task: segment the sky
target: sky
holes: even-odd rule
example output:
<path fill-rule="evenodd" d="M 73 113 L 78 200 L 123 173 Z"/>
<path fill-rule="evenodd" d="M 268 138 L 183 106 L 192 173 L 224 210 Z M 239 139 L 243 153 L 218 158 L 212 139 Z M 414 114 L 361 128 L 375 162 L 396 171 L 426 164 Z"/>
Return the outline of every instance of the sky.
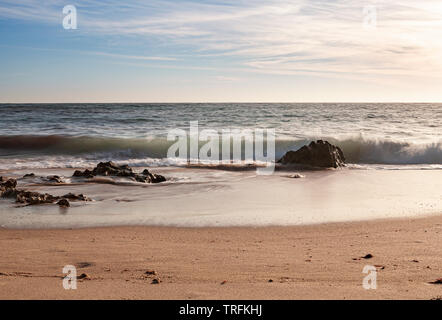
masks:
<path fill-rule="evenodd" d="M 442 2 L 438 0 L 371 0 L 367 1 L 343 0 L 322 1 L 248 0 L 211 0 L 191 1 L 147 0 L 143 1 L 53 0 L 35 1 L 0 0 L 0 102 L 34 103 L 57 102 L 442 102 Z M 72 5 L 76 8 L 77 29 L 64 29 L 63 24 L 65 5 Z"/>

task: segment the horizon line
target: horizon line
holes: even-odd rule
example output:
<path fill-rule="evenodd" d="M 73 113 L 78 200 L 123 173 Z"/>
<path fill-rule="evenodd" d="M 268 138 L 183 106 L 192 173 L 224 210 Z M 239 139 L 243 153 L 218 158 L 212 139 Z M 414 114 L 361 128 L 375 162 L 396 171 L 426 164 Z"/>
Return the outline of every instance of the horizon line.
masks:
<path fill-rule="evenodd" d="M 154 101 L 147 101 L 142 102 L 138 101 L 133 102 L 131 101 L 120 101 L 104 102 L 96 101 L 94 102 L 0 102 L 0 105 L 5 104 L 71 104 L 221 104 L 225 103 L 234 104 L 276 104 L 280 103 L 289 104 L 317 103 L 332 104 L 332 103 L 351 104 L 349 103 L 361 104 L 365 103 L 370 104 L 382 103 L 405 104 L 403 103 L 411 104 L 430 103 L 441 104 L 442 101 L 241 101 L 184 101 L 176 102 Z"/>

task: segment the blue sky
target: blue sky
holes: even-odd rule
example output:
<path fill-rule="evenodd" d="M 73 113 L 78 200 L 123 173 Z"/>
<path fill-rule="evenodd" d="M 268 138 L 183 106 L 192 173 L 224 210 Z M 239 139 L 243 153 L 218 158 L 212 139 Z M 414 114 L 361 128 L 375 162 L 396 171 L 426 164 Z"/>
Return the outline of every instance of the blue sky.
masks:
<path fill-rule="evenodd" d="M 414 101 L 442 101 L 442 5 L 440 1 L 403 0 L 399 1 L 285 1 L 281 0 L 253 1 L 107 1 L 103 3 L 97 0 L 79 1 L 17 1 L 1 0 L 0 8 L 0 102 L 257 102 Z M 64 6 L 70 4 L 77 8 L 78 30 L 65 30 L 62 25 Z"/>

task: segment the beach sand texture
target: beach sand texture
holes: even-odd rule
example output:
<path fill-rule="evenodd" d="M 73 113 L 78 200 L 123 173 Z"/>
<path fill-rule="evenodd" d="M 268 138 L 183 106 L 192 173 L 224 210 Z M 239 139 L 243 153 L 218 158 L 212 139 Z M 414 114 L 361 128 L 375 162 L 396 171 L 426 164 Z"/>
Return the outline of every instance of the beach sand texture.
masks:
<path fill-rule="evenodd" d="M 287 227 L 233 228 L 116 227 L 66 230 L 0 230 L 0 299 L 435 299 L 442 297 L 442 284 L 429 284 L 442 276 L 442 257 L 441 252 L 442 216 L 424 218 Z M 64 290 L 62 284 L 62 268 L 69 264 L 77 266 L 77 274 L 87 273 L 91 280 L 79 280 L 76 290 Z M 361 285 L 365 276 L 362 272 L 365 265 L 374 265 L 377 269 L 377 290 L 365 290 Z M 152 280 L 158 277 L 161 283 L 152 285 Z M 373 255 L 370 259 L 360 258 L 368 254 Z M 150 271 L 155 271 L 155 275 L 145 274 Z"/>

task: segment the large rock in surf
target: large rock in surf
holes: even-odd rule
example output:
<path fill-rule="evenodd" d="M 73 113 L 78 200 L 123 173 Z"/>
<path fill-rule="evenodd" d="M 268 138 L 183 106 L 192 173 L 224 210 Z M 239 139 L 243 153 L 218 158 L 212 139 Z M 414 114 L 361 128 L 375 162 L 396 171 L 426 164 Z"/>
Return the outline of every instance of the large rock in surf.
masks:
<path fill-rule="evenodd" d="M 166 181 L 165 177 L 161 175 L 151 173 L 146 169 L 140 174 L 134 172 L 129 166 L 125 165 L 120 166 L 110 161 L 108 162 L 100 162 L 92 171 L 87 169 L 84 171 L 76 170 L 73 175 L 75 177 L 82 177 L 91 178 L 95 176 L 107 176 L 128 177 L 133 179 L 138 182 L 149 183 L 158 183 Z"/>
<path fill-rule="evenodd" d="M 319 140 L 317 141 L 312 141 L 308 146 L 304 146 L 296 151 L 289 151 L 277 162 L 282 164 L 303 165 L 315 167 L 328 168 L 335 168 L 345 166 L 345 159 L 344 155 L 342 151 L 339 147 L 333 145 L 326 141 Z"/>

